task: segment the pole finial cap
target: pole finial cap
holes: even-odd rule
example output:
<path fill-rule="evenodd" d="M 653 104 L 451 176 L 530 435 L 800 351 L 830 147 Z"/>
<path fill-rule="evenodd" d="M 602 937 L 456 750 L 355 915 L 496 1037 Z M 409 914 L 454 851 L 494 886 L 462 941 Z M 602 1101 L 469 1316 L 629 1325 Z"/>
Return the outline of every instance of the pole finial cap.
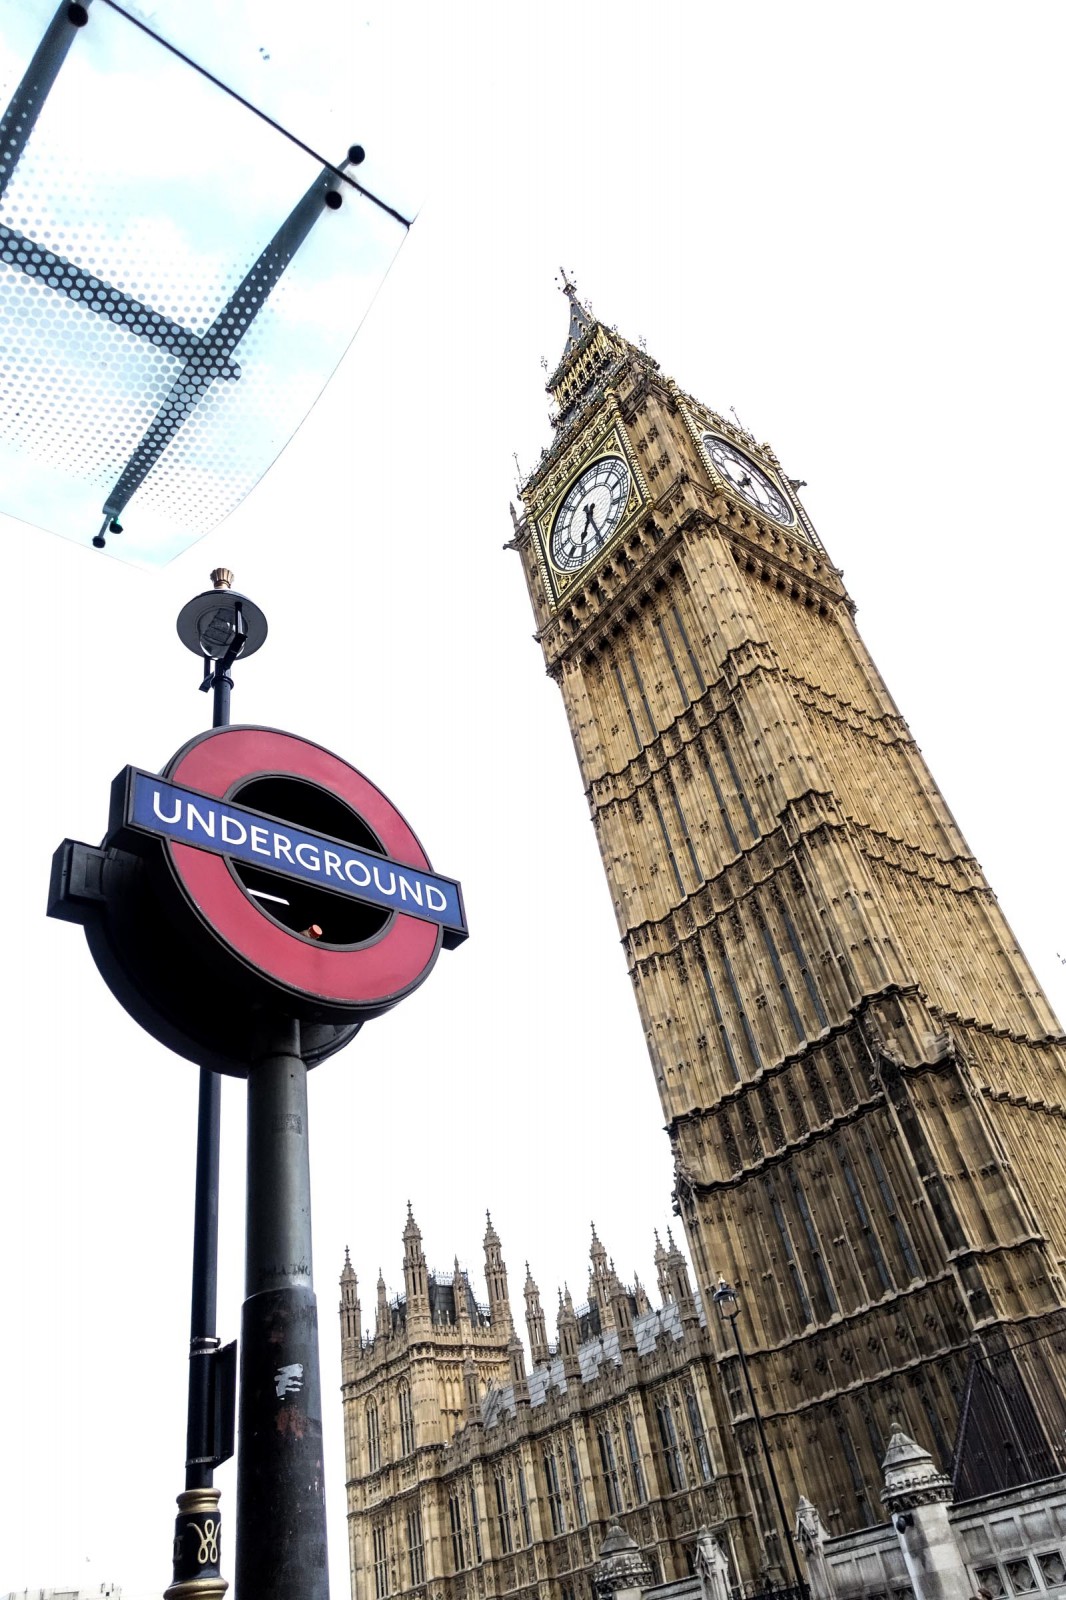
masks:
<path fill-rule="evenodd" d="M 224 567 L 213 569 L 210 576 L 213 587 L 217 590 L 231 590 L 234 580 L 234 574 L 232 570 Z"/>

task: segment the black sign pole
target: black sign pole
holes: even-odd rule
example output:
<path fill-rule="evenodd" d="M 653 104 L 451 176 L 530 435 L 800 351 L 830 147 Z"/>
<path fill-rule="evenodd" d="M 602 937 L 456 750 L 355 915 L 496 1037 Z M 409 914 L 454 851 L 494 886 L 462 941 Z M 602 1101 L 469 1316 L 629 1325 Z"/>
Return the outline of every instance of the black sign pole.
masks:
<path fill-rule="evenodd" d="M 221 1574 L 221 1533 L 220 1492 L 213 1485 L 214 1469 L 233 1454 L 235 1348 L 221 1350 L 217 1332 L 217 1281 L 221 1076 L 201 1065 L 199 1075 L 194 1211 L 185 1487 L 178 1500 L 173 1551 L 173 1579 L 165 1594 L 166 1600 L 219 1600 L 229 1586 Z M 181 637 L 209 662 L 201 688 L 213 693 L 213 729 L 230 725 L 231 666 L 249 643 L 244 597 L 230 595 L 234 574 L 221 567 L 210 574 L 215 588 L 183 609 L 182 618 L 196 610 Z"/>
<path fill-rule="evenodd" d="M 306 1066 L 301 1054 L 299 1022 L 274 1023 L 248 1076 L 246 1299 L 242 1308 L 235 1576 L 237 1594 L 261 1600 L 329 1600 L 317 1313 L 313 1284 Z"/>

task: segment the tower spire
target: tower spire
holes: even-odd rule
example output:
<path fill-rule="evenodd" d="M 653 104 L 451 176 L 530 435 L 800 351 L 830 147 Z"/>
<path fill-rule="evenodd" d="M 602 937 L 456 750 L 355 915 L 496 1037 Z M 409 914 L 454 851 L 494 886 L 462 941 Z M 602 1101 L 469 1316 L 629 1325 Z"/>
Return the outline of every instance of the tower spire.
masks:
<path fill-rule="evenodd" d="M 501 1251 L 501 1241 L 493 1226 L 490 1213 L 486 1210 L 487 1225 L 483 1243 L 485 1262 L 485 1273 L 491 1322 L 495 1326 L 513 1326 L 509 1301 L 507 1272 Z"/>
<path fill-rule="evenodd" d="M 562 359 L 564 360 L 574 352 L 593 327 L 595 320 L 588 309 L 578 298 L 576 286 L 564 268 L 560 268 L 560 289 L 568 299 L 570 311 L 570 320 L 568 333 Z"/>
<path fill-rule="evenodd" d="M 535 1367 L 549 1359 L 549 1349 L 544 1314 L 541 1303 L 539 1289 L 532 1277 L 528 1261 L 527 1260 L 524 1293 L 526 1308 L 525 1317 L 532 1361 Z"/>

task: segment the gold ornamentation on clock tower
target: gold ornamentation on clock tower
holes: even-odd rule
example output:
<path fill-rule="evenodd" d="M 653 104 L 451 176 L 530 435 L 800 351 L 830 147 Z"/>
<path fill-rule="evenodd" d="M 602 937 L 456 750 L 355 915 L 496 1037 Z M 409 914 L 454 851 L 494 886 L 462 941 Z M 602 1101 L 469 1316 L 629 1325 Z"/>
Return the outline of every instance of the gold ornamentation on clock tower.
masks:
<path fill-rule="evenodd" d="M 853 604 L 773 450 L 666 379 L 650 357 L 592 317 L 567 282 L 571 335 L 551 382 L 555 437 L 521 491 L 524 508 L 515 532 L 547 668 L 561 690 L 676 1160 L 676 1204 L 685 1225 L 710 1327 L 717 1323 L 711 1297 L 719 1273 L 740 1288 L 754 1387 L 788 1506 L 805 1493 L 835 1532 L 881 1520 L 881 1466 L 895 1417 L 947 1467 L 971 1371 L 993 1360 L 1016 1424 L 1049 1472 L 1063 1470 L 1064 1339 L 1053 1337 L 1066 1301 L 1066 1054 L 1061 1029 L 856 629 Z M 744 1387 L 728 1335 L 718 1328 L 718 1372 L 734 1437 L 723 1446 L 746 1478 L 763 1527 L 772 1526 Z"/>

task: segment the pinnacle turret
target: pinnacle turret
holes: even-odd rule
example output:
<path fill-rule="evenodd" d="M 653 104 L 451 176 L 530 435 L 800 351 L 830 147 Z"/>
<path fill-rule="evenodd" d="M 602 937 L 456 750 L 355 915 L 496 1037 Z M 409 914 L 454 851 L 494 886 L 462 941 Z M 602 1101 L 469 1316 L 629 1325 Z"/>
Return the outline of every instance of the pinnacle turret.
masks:
<path fill-rule="evenodd" d="M 549 1350 L 544 1313 L 542 1308 L 539 1289 L 532 1277 L 527 1260 L 524 1293 L 526 1309 L 525 1318 L 530 1347 L 530 1352 L 534 1367 L 549 1360 Z"/>

